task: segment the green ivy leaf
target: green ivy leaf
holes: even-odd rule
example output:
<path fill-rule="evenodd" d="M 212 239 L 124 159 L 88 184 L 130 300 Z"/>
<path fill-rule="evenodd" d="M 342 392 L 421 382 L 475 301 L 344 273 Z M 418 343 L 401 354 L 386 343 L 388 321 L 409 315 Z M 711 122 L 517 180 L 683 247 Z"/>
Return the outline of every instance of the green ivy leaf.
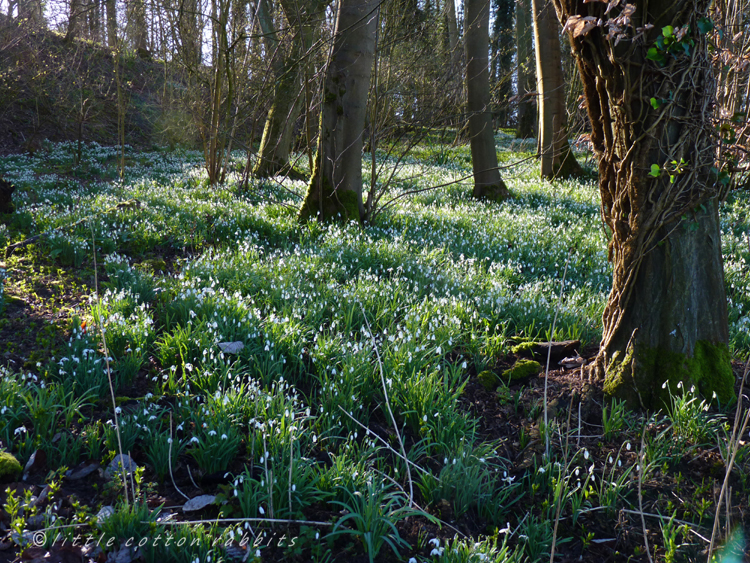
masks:
<path fill-rule="evenodd" d="M 710 18 L 704 17 L 705 18 L 700 18 L 697 22 L 698 31 L 702 34 L 706 34 L 714 28 L 714 23 Z"/>
<path fill-rule="evenodd" d="M 664 59 L 664 55 L 655 47 L 652 47 L 648 50 L 646 58 L 659 63 L 663 63 Z"/>
<path fill-rule="evenodd" d="M 650 100 L 651 105 L 653 109 L 657 110 L 660 108 L 662 104 L 661 100 L 655 99 L 657 98 L 652 97 Z"/>
<path fill-rule="evenodd" d="M 670 25 L 663 27 L 662 32 L 663 36 L 666 38 L 672 37 L 672 36 L 674 32 L 674 27 Z"/>
<path fill-rule="evenodd" d="M 660 166 L 657 164 L 652 164 L 651 166 L 651 170 L 649 174 L 651 176 L 655 178 L 659 178 L 661 171 Z"/>

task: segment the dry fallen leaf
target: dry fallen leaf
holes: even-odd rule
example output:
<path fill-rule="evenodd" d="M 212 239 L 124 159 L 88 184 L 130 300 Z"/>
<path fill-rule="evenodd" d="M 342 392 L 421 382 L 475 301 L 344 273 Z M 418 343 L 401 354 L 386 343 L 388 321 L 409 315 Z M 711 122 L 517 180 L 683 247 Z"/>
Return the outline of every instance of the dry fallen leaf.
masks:
<path fill-rule="evenodd" d="M 196 497 L 189 500 L 183 507 L 183 512 L 188 512 L 197 511 L 202 509 L 214 503 L 216 497 L 213 495 L 201 495 Z"/>
<path fill-rule="evenodd" d="M 229 342 L 218 343 L 219 348 L 225 353 L 230 354 L 236 354 L 240 352 L 244 347 L 243 342 L 239 341 Z"/>
<path fill-rule="evenodd" d="M 597 26 L 597 18 L 590 16 L 583 17 L 578 15 L 573 15 L 568 18 L 564 27 L 563 31 L 570 31 L 575 38 L 586 34 Z"/>

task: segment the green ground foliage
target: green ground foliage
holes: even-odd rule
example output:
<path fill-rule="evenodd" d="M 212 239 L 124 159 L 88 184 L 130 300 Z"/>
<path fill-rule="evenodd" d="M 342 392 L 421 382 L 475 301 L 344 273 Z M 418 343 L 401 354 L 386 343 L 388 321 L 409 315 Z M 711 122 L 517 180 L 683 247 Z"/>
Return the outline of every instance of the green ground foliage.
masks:
<path fill-rule="evenodd" d="M 711 529 L 728 456 L 733 406 L 710 404 L 686 385 L 671 390 L 669 406 L 658 414 L 631 414 L 620 401 L 604 404 L 600 390 L 554 365 L 549 378 L 548 425 L 542 425 L 544 377 L 538 365 L 519 382 L 507 374 L 519 358 L 512 347 L 520 341 L 582 340 L 581 351 L 599 342 L 601 316 L 611 279 L 595 181 L 539 182 L 537 167 L 527 160 L 503 172 L 514 197 L 501 203 L 473 201 L 469 181 L 400 198 L 369 225 L 297 221 L 307 182 L 275 178 L 239 189 L 239 174 L 211 188 L 196 152 L 139 152 L 127 146 L 124 180 L 115 179 L 116 149 L 88 143 L 79 162 L 74 143 L 48 144 L 34 155 L 0 158 L 0 173 L 15 183 L 17 211 L 0 226 L 0 248 L 45 232 L 44 236 L 5 259 L 1 321 L 7 365 L 0 374 L 0 443 L 24 465 L 36 451 L 46 459 L 0 499 L 16 534 L 13 549 L 20 553 L 32 521 L 70 539 L 77 533 L 119 538 L 169 533 L 191 546 L 179 552 L 152 545 L 140 555 L 145 560 L 228 561 L 240 551 L 249 561 L 544 561 L 552 548 L 570 560 L 644 560 L 646 539 L 655 561 L 698 559 Z M 750 283 L 743 240 L 750 203 L 746 193 L 736 193 L 722 206 L 722 218 L 732 355 L 748 350 Z M 402 161 L 386 201 L 401 194 L 468 176 L 468 147 L 422 145 Z M 744 523 L 750 489 L 747 452 L 739 450 L 730 482 L 732 522 Z M 102 471 L 121 448 L 138 464 L 125 491 L 118 475 L 107 481 Z M 501 160 L 508 165 L 534 149 L 534 140 L 521 143 L 502 133 L 496 139 Z M 181 512 L 186 496 L 214 495 L 213 502 L 195 513 Z M 101 469 L 80 481 L 65 473 L 92 463 Z M 163 519 L 172 518 L 215 522 L 168 527 Z M 94 518 L 107 505 L 116 516 Z M 46 500 L 32 500 L 49 484 Z M 548 334 L 557 311 L 556 333 Z"/>

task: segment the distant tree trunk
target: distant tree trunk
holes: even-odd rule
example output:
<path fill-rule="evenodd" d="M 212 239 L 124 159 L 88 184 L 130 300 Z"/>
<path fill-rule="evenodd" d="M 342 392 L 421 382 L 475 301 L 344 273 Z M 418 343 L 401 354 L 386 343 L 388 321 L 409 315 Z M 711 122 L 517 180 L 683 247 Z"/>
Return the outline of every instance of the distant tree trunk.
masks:
<path fill-rule="evenodd" d="M 455 4 L 454 0 L 445 0 L 445 18 L 448 38 L 449 60 L 449 73 L 448 104 L 449 108 L 453 108 L 455 113 L 459 112 L 464 100 L 463 89 L 462 65 L 461 63 L 463 52 L 460 43 L 460 35 L 457 21 Z"/>
<path fill-rule="evenodd" d="M 19 18 L 24 19 L 35 25 L 40 25 L 44 24 L 43 7 L 41 0 L 18 0 L 18 8 Z"/>
<path fill-rule="evenodd" d="M 198 21 L 198 8 L 196 0 L 178 0 L 179 3 L 177 29 L 178 27 L 180 57 L 181 61 L 190 72 L 195 72 L 202 59 L 201 52 L 201 45 Z"/>
<path fill-rule="evenodd" d="M 80 21 L 83 10 L 82 1 L 80 0 L 71 0 L 70 4 L 67 31 L 65 37 L 65 41 L 71 41 L 80 34 Z"/>
<path fill-rule="evenodd" d="M 495 127 L 506 127 L 508 123 L 510 105 L 509 101 L 512 95 L 512 73 L 514 46 L 514 0 L 492 0 L 491 6 L 494 15 L 491 38 L 492 53 L 490 86 L 493 93 L 493 113 L 496 119 Z"/>
<path fill-rule="evenodd" d="M 378 14 L 379 0 L 339 0 L 333 48 L 326 73 L 323 94 L 323 102 L 314 168 L 306 197 L 300 212 L 300 220 L 317 217 L 321 220 L 339 219 L 345 221 L 361 221 L 364 213 L 362 194 L 362 159 L 363 137 L 375 44 L 375 37 Z"/>
<path fill-rule="evenodd" d="M 232 3 L 232 24 L 236 43 L 235 48 L 235 57 L 238 65 L 242 65 L 246 64 L 247 46 L 247 10 L 248 4 L 247 0 L 237 0 Z"/>
<path fill-rule="evenodd" d="M 133 46 L 139 56 L 143 58 L 150 58 L 150 54 L 148 48 L 148 32 L 145 9 L 143 0 L 128 0 L 128 17 L 132 35 Z"/>
<path fill-rule="evenodd" d="M 110 48 L 116 48 L 117 44 L 117 27 L 116 4 L 116 0 L 105 0 L 106 17 L 107 27 L 107 43 Z"/>
<path fill-rule="evenodd" d="M 603 379 L 606 394 L 626 400 L 630 405 L 656 409 L 669 406 L 669 393 L 682 394 L 677 385 L 694 386 L 709 400 L 714 392 L 724 406 L 734 397 L 734 382 L 728 346 L 728 322 L 722 258 L 718 200 L 722 193 L 713 169 L 716 149 L 711 133 L 716 84 L 706 36 L 700 33 L 702 20 L 709 16 L 709 0 L 634 0 L 605 14 L 606 5 L 572 0 L 554 0 L 561 18 L 572 32 L 571 42 L 582 79 L 592 130 L 592 142 L 598 159 L 602 217 L 610 230 L 609 258 L 613 265 L 613 284 L 603 316 L 603 335 L 599 354 L 590 372 Z M 634 8 L 624 32 L 629 35 L 642 29 L 639 40 L 612 41 L 602 29 L 586 29 L 584 17 L 613 19 Z M 664 34 L 673 41 L 661 49 L 657 46 L 666 42 Z"/>
<path fill-rule="evenodd" d="M 516 36 L 518 69 L 517 84 L 519 100 L 518 109 L 518 118 L 516 137 L 522 139 L 536 137 L 536 126 L 537 122 L 536 107 L 534 100 L 529 94 L 536 89 L 534 77 L 534 67 L 532 43 L 532 20 L 530 0 L 516 0 Z"/>
<path fill-rule="evenodd" d="M 466 76 L 467 96 L 467 107 L 469 114 L 469 126 L 474 182 L 473 197 L 485 199 L 505 199 L 509 193 L 499 174 L 492 121 L 492 116 L 489 105 L 490 101 L 488 61 L 490 0 L 465 0 L 465 26 L 464 41 L 467 64 Z"/>
<path fill-rule="evenodd" d="M 539 113 L 539 143 L 541 162 L 541 174 L 543 178 L 565 178 L 582 175 L 582 170 L 571 150 L 567 136 L 567 114 L 561 52 L 559 37 L 559 23 L 551 0 L 532 0 L 536 49 L 536 64 Z"/>
<path fill-rule="evenodd" d="M 459 43 L 460 39 L 456 15 L 456 10 L 454 0 L 446 0 L 445 5 L 450 54 L 450 63 L 452 72 L 459 72 L 461 67 L 461 51 Z"/>
<path fill-rule="evenodd" d="M 100 33 L 101 27 L 101 0 L 90 0 L 90 3 L 88 11 L 88 29 L 89 37 L 92 41 L 99 42 L 101 41 Z"/>
<path fill-rule="evenodd" d="M 295 125 L 300 113 L 304 96 L 302 89 L 302 81 L 308 60 L 303 60 L 307 55 L 322 22 L 325 8 L 329 1 L 308 2 L 303 6 L 293 1 L 285 0 L 280 3 L 290 27 L 294 32 L 291 48 L 284 52 L 278 47 L 273 64 L 275 78 L 273 100 L 266 122 L 255 168 L 253 174 L 260 177 L 272 176 L 288 169 Z"/>

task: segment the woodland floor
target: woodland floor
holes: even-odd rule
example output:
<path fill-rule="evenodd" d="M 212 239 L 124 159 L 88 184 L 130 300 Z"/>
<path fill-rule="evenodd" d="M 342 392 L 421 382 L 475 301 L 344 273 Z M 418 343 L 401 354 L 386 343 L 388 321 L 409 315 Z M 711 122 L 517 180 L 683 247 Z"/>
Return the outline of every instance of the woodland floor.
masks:
<path fill-rule="evenodd" d="M 464 417 L 477 419 L 477 442 L 499 444 L 495 454 L 504 460 L 504 481 L 523 484 L 492 521 L 473 508 L 457 516 L 453 501 L 428 502 L 416 486 L 414 501 L 435 519 L 417 515 L 395 523 L 401 538 L 408 543 L 397 558 L 387 546 L 379 552 L 376 561 L 436 561 L 444 558 L 433 554 L 436 538 L 443 546 L 460 540 L 492 537 L 516 550 L 516 560 L 544 560 L 552 539 L 549 532 L 556 528 L 556 562 L 583 562 L 648 561 L 647 548 L 655 561 L 705 560 L 719 493 L 726 471 L 721 444 L 731 430 L 735 410 L 711 411 L 705 423 L 715 428 L 713 443 L 680 428 L 674 414 L 649 416 L 620 410 L 620 422 L 603 425 L 604 408 L 611 418 L 614 408 L 605 404 L 600 382 L 583 380 L 580 369 L 561 369 L 554 364 L 548 375 L 548 417 L 557 424 L 552 443 L 557 466 L 545 461 L 542 425 L 545 374 L 487 388 L 478 379 L 476 366 L 469 364 L 457 408 Z M 77 266 L 51 259 L 44 245 L 21 249 L 6 259 L 5 307 L 0 319 L 0 363 L 10 372 L 25 372 L 43 378 L 42 366 L 60 354 L 70 336 L 73 319 L 89 319 L 89 298 L 95 285 L 93 261 L 87 259 Z M 8 508 L 8 490 L 21 497 L 38 496 L 50 481 L 60 486 L 47 505 L 58 518 L 70 520 L 83 510 L 89 520 L 101 506 L 116 504 L 119 493 L 105 477 L 103 460 L 82 458 L 72 471 L 95 464 L 97 468 L 85 478 L 73 479 L 62 475 L 59 465 L 40 448 L 24 480 L 4 485 L 0 506 L 0 561 L 115 561 L 129 563 L 130 555 L 68 546 L 18 548 Z M 329 503 L 315 503 L 304 510 L 305 519 L 326 525 L 261 524 L 256 528 L 263 561 L 368 561 L 361 544 L 347 535 L 324 539 L 329 527 L 346 513 Z M 236 455 L 226 471 L 200 475 L 188 454 L 182 454 L 170 478 L 159 482 L 139 441 L 131 455 L 144 470 L 143 496 L 148 506 L 178 522 L 188 518 L 181 510 L 186 498 L 205 494 L 230 496 L 232 476 L 248 468 L 245 455 Z M 729 482 L 729 497 L 721 512 L 729 515 L 735 543 L 732 551 L 750 553 L 740 537 L 750 518 L 750 458 L 743 444 Z M 134 411 L 149 394 L 157 397 L 155 404 L 168 410 L 176 408 L 175 401 L 152 376 L 168 368 L 151 352 L 131 383 L 117 391 L 117 403 L 124 413 Z M 132 264 L 145 263 L 157 255 L 164 263 L 165 276 L 178 273 L 180 260 L 199 256 L 198 250 L 155 248 L 131 255 Z M 86 425 L 111 419 L 112 407 L 104 400 L 82 407 L 81 418 L 64 430 L 80 436 Z M 553 524 L 549 505 L 555 501 L 555 482 L 544 475 L 557 467 L 570 486 L 562 494 L 579 508 L 561 511 L 558 523 Z M 374 409 L 366 427 L 391 445 L 398 439 L 382 409 Z M 505 348 L 484 367 L 499 376 L 520 358 Z M 309 455 L 320 468 L 330 468 L 335 462 L 324 447 L 313 446 Z M 225 515 L 217 503 L 191 514 L 189 519 L 210 521 Z M 227 560 L 253 560 L 253 554 L 237 543 L 223 554 Z M 420 461 L 425 469 L 437 473 L 450 462 L 431 454 Z M 407 451 L 417 447 L 423 438 L 406 425 L 402 435 Z M 647 476 L 636 487 L 638 458 L 641 453 L 648 464 Z M 113 282 L 99 261 L 95 280 L 104 287 Z M 395 455 L 385 450 L 377 462 L 385 466 L 398 462 Z M 596 356 L 597 346 L 590 343 L 579 351 L 588 360 Z M 683 396 L 687 414 L 698 414 L 697 403 Z M 739 387 L 745 364 L 733 364 Z M 297 387 L 303 395 L 312 395 L 313 389 L 300 382 Z M 457 359 L 466 351 L 458 348 L 450 353 Z M 80 523 L 83 532 L 95 530 L 90 524 Z M 366 436 L 362 433 L 353 439 L 362 444 Z M 482 558 L 447 559 L 443 560 L 478 561 Z M 251 462 L 249 473 L 261 470 Z M 541 550 L 534 558 L 536 542 Z"/>

